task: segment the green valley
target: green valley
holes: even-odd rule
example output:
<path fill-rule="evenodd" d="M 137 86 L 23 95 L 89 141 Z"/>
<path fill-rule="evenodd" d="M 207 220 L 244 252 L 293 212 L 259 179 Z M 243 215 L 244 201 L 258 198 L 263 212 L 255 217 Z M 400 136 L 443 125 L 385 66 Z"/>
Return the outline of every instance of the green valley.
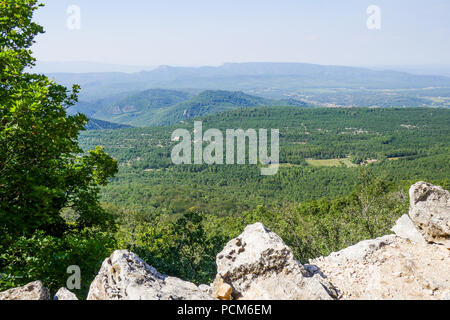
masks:
<path fill-rule="evenodd" d="M 210 213 L 222 215 L 254 208 L 258 205 L 276 205 L 326 197 L 331 198 L 348 194 L 352 189 L 359 167 L 367 166 L 379 175 L 383 175 L 395 183 L 417 179 L 440 180 L 448 178 L 449 134 L 450 111 L 443 109 L 300 109 L 293 107 L 266 107 L 258 108 L 239 109 L 202 118 L 205 128 L 268 128 L 280 128 L 280 172 L 272 177 L 262 177 L 255 166 L 188 165 L 173 165 L 170 158 L 171 149 L 175 143 L 170 141 L 172 131 L 179 127 L 193 129 L 192 121 L 175 126 L 163 127 L 122 129 L 111 131 L 92 131 L 83 133 L 79 142 L 87 149 L 99 144 L 104 145 L 107 151 L 120 162 L 119 173 L 103 191 L 103 201 L 128 208 L 133 207 L 141 210 L 168 213 L 179 213 L 191 207 Z M 399 157 L 398 161 L 388 161 L 394 157 Z"/>

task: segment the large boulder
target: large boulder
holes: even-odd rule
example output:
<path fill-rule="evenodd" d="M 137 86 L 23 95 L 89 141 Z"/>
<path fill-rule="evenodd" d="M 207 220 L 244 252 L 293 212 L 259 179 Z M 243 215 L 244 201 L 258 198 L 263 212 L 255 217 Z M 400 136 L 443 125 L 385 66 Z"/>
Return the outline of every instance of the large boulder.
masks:
<path fill-rule="evenodd" d="M 321 257 L 310 261 L 311 264 L 316 265 L 339 290 L 339 298 L 347 300 L 360 299 L 376 300 L 395 299 L 407 300 L 414 299 L 450 299 L 450 256 L 448 251 L 444 246 L 429 244 L 425 242 L 414 242 L 409 239 L 393 235 L 389 235 L 376 239 L 363 241 L 355 245 L 331 254 L 326 257 Z"/>
<path fill-rule="evenodd" d="M 135 254 L 126 250 L 120 250 L 114 252 L 111 256 L 104 261 L 98 274 L 91 284 L 88 296 L 88 300 L 208 300 L 213 298 L 208 293 L 201 290 L 195 284 L 172 277 L 164 275 L 156 271 L 157 270 L 147 264 Z"/>
<path fill-rule="evenodd" d="M 450 249 L 450 193 L 442 188 L 425 182 L 417 182 L 409 189 L 410 199 L 410 207 L 409 216 L 419 231 L 427 241 L 444 244 Z"/>
<path fill-rule="evenodd" d="M 60 288 L 55 295 L 54 294 L 53 300 L 78 300 L 77 296 L 73 293 L 67 289 L 63 287 L 64 288 Z"/>
<path fill-rule="evenodd" d="M 236 238 L 231 240 L 217 256 L 216 260 L 218 273 L 215 282 L 212 286 L 213 294 L 219 298 L 222 292 L 214 292 L 214 288 L 223 291 L 227 283 L 232 289 L 232 298 L 237 299 L 257 300 L 264 299 L 287 300 L 332 299 L 335 293 L 332 285 L 322 278 L 319 273 L 311 273 L 294 258 L 292 250 L 284 243 L 280 237 L 266 228 L 260 222 L 246 227 L 243 233 Z M 221 285 L 217 286 L 218 281 Z"/>
<path fill-rule="evenodd" d="M 0 300 L 50 300 L 50 294 L 48 289 L 44 287 L 41 281 L 35 281 L 21 287 L 10 289 L 6 291 L 0 293 Z"/>

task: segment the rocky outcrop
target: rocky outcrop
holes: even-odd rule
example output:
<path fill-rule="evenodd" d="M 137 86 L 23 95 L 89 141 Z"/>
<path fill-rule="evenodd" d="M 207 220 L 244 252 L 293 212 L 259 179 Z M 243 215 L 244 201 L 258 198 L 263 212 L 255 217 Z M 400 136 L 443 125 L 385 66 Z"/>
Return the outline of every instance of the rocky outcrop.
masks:
<path fill-rule="evenodd" d="M 124 250 L 120 251 L 115 251 L 109 258 L 104 261 L 100 270 L 90 287 L 88 296 L 88 300 L 207 300 L 212 298 L 209 294 L 198 288 L 195 284 L 172 277 L 164 275 L 156 271 L 156 269 L 148 265 L 134 253 Z"/>
<path fill-rule="evenodd" d="M 217 272 L 215 280 L 210 286 L 195 284 L 162 274 L 147 264 L 134 253 L 127 251 L 116 251 L 104 261 L 100 270 L 90 287 L 88 300 L 195 300 L 218 299 L 222 300 L 243 299 L 273 299 L 277 300 L 314 299 L 450 299 L 450 196 L 448 191 L 424 182 L 418 182 L 410 188 L 411 204 L 409 214 L 399 218 L 392 230 L 395 234 L 361 242 L 325 257 L 316 258 L 303 265 L 295 259 L 292 251 L 280 237 L 260 223 L 247 226 L 242 234 L 228 242 L 223 250 L 216 256 Z M 39 280 L 25 286 L 0 293 L 0 300 L 38 300 L 50 299 L 49 293 Z M 75 300 L 77 296 L 62 287 L 55 295 L 56 300 Z"/>
<path fill-rule="evenodd" d="M 35 281 L 21 287 L 11 289 L 0 293 L 0 300 L 50 300 L 50 294 L 48 289 L 44 287 L 41 281 Z"/>
<path fill-rule="evenodd" d="M 332 254 L 327 257 L 321 257 L 310 261 L 310 263 L 317 266 L 338 289 L 340 299 L 446 299 L 450 299 L 450 260 L 449 251 L 443 246 L 414 242 L 394 235 L 390 235 L 376 239 L 362 242 L 338 252 Z"/>
<path fill-rule="evenodd" d="M 310 263 L 317 266 L 338 289 L 340 299 L 450 299 L 450 254 L 448 246 L 450 219 L 449 192 L 443 189 L 424 182 L 419 182 L 410 187 L 410 207 L 409 216 L 405 215 L 400 218 L 392 229 L 396 233 L 372 240 L 364 241 L 328 256 L 311 260 Z"/>
<path fill-rule="evenodd" d="M 73 293 L 67 289 L 63 287 L 64 288 L 60 288 L 55 295 L 54 294 L 53 300 L 78 300 L 77 296 Z"/>
<path fill-rule="evenodd" d="M 410 207 L 409 216 L 419 231 L 427 241 L 444 244 L 448 248 L 450 248 L 450 193 L 439 186 L 435 186 L 425 182 L 418 182 L 411 187 L 409 192 L 410 198 Z"/>
<path fill-rule="evenodd" d="M 265 299 L 288 300 L 313 299 L 333 299 L 334 287 L 318 274 L 312 274 L 299 263 L 294 257 L 291 249 L 287 247 L 280 237 L 266 228 L 260 222 L 246 227 L 243 233 L 238 237 L 230 241 L 216 258 L 217 268 L 217 278 L 221 279 L 232 288 L 232 298 L 237 299 Z M 218 291 L 214 293 L 219 296 Z"/>

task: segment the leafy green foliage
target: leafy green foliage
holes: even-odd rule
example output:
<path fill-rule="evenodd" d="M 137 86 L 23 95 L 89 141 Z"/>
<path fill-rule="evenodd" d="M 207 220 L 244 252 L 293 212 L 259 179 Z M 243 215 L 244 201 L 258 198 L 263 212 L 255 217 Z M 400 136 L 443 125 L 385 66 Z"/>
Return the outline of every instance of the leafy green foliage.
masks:
<path fill-rule="evenodd" d="M 224 239 L 218 236 L 207 234 L 203 227 L 204 215 L 192 210 L 185 213 L 173 221 L 167 222 L 163 219 L 158 219 L 150 225 L 141 226 L 135 245 L 131 247 L 131 249 L 160 271 L 165 273 L 196 282 L 197 284 L 206 283 L 211 280 L 211 276 L 216 272 L 215 257 L 218 251 L 220 251 L 224 243 Z"/>
<path fill-rule="evenodd" d="M 98 271 L 104 258 L 111 254 L 116 247 L 116 243 L 111 233 L 95 228 L 81 230 L 68 232 L 60 237 L 48 236 L 42 231 L 37 231 L 31 236 L 25 236 L 17 237 L 6 246 L 0 246 L 0 263 L 1 267 L 0 274 L 0 287 L 5 289 L 20 286 L 39 279 L 54 293 L 61 287 L 66 285 L 66 280 L 71 274 L 67 274 L 67 268 L 72 265 L 80 266 L 81 276 L 81 290 L 73 290 L 80 299 L 85 299 L 90 285 Z"/>
<path fill-rule="evenodd" d="M 222 249 L 224 242 L 228 239 L 228 235 L 211 233 L 207 228 L 209 216 L 198 212 L 192 208 L 177 216 L 161 214 L 154 214 L 114 207 L 107 205 L 110 211 L 115 213 L 115 217 L 119 227 L 116 237 L 119 248 L 126 248 L 136 253 L 160 272 L 196 282 L 198 284 L 208 282 L 216 270 L 215 259 L 216 253 Z"/>
<path fill-rule="evenodd" d="M 32 21 L 33 12 L 40 6 L 33 0 L 0 0 L 0 216 L 1 233 L 0 238 L 1 257 L 0 262 L 0 289 L 14 285 L 23 284 L 31 279 L 41 279 L 53 289 L 64 284 L 64 263 L 69 260 L 80 264 L 82 254 L 86 255 L 86 268 L 90 272 L 97 263 L 101 253 L 110 245 L 111 239 L 100 236 L 102 231 L 113 230 L 115 224 L 100 205 L 98 195 L 100 186 L 117 172 L 117 162 L 98 147 L 84 155 L 80 155 L 83 151 L 78 145 L 78 135 L 88 121 L 84 115 L 67 116 L 66 109 L 77 102 L 78 86 L 74 86 L 71 91 L 44 76 L 24 72 L 25 68 L 32 67 L 35 61 L 29 48 L 34 42 L 34 37 L 43 32 L 43 28 Z M 68 211 L 73 219 L 69 221 L 62 217 L 63 210 Z M 95 229 L 98 233 L 98 237 L 91 236 Z"/>

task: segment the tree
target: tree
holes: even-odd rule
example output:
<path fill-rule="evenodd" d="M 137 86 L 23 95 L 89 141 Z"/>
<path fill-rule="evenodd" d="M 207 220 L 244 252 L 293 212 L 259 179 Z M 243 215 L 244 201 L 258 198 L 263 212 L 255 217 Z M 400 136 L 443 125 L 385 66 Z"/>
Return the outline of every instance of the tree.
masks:
<path fill-rule="evenodd" d="M 35 62 L 30 49 L 37 35 L 44 32 L 42 27 L 32 21 L 33 14 L 41 5 L 35 0 L 0 0 L 0 217 L 0 290 L 32 280 L 40 279 L 52 289 L 65 284 L 64 276 L 67 263 L 79 263 L 84 269 L 86 281 L 92 276 L 92 271 L 98 268 L 99 253 L 105 253 L 113 247 L 113 240 L 109 233 L 114 222 L 100 205 L 98 194 L 100 186 L 105 184 L 118 170 L 117 163 L 99 147 L 85 154 L 78 144 L 78 136 L 89 120 L 83 114 L 68 116 L 66 109 L 76 103 L 80 87 L 76 85 L 70 90 L 57 84 L 43 75 L 29 73 L 24 70 L 34 67 Z M 71 219 L 63 219 L 63 213 L 68 214 Z M 43 266 L 52 265 L 47 271 Z"/>
<path fill-rule="evenodd" d="M 384 231 L 385 223 L 382 223 L 382 219 L 386 214 L 385 210 L 389 209 L 392 201 L 392 196 L 387 192 L 389 191 L 386 183 L 384 179 L 375 176 L 373 172 L 368 167 L 362 167 L 359 169 L 357 182 L 355 188 L 354 194 L 357 199 L 358 206 L 355 212 L 361 216 L 359 217 L 363 220 L 370 238 L 373 238 L 377 236 L 380 228 Z"/>
<path fill-rule="evenodd" d="M 0 222 L 9 234 L 26 235 L 40 229 L 51 235 L 61 235 L 68 227 L 60 214 L 62 209 L 70 207 L 79 218 L 79 228 L 100 224 L 99 218 L 103 215 L 98 200 L 98 186 L 106 184 L 107 178 L 113 176 L 117 170 L 117 163 L 100 148 L 81 156 L 82 151 L 78 145 L 78 135 L 88 121 L 85 115 L 68 116 L 65 109 L 77 102 L 78 85 L 70 91 L 42 75 L 32 74 L 23 71 L 36 63 L 30 48 L 34 41 L 34 37 L 43 32 L 43 28 L 32 21 L 33 12 L 40 6 L 35 0 L 0 0 L 0 7 L 0 125 Z"/>
<path fill-rule="evenodd" d="M 229 239 L 228 237 L 209 232 L 204 228 L 207 223 L 207 215 L 198 212 L 193 208 L 191 208 L 178 217 L 164 215 L 154 216 L 147 222 L 142 222 L 136 229 L 136 239 L 130 249 L 159 271 L 166 274 L 184 279 L 198 284 L 205 283 L 210 283 L 213 279 L 216 273 L 215 257 Z"/>

